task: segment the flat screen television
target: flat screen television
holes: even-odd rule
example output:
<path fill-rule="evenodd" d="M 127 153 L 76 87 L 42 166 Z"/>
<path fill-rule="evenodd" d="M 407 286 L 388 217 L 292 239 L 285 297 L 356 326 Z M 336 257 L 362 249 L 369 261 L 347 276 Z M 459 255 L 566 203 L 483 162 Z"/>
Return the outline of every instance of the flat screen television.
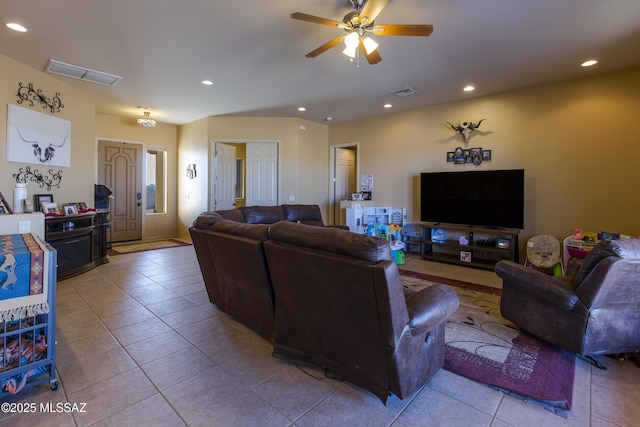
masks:
<path fill-rule="evenodd" d="M 524 169 L 514 169 L 512 170 L 490 170 L 459 172 L 438 172 L 421 174 L 420 200 L 420 211 L 421 221 L 430 222 L 480 226 L 496 228 L 509 228 L 522 229 L 524 225 Z"/>

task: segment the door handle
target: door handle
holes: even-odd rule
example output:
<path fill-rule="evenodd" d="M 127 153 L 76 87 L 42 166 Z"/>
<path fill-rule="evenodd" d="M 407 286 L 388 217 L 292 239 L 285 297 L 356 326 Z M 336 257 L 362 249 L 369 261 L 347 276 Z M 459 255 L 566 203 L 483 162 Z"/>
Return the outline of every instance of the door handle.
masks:
<path fill-rule="evenodd" d="M 136 200 L 141 200 L 141 193 L 139 192 L 137 193 L 136 194 Z"/>

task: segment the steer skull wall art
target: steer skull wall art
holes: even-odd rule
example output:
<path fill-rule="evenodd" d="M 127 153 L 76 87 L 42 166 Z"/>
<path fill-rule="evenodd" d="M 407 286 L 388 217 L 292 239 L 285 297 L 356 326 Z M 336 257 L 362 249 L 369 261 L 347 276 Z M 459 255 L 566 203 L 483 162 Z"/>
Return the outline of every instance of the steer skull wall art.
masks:
<path fill-rule="evenodd" d="M 476 124 L 472 122 L 468 121 L 461 122 L 459 126 L 455 126 L 449 122 L 445 122 L 454 130 L 463 136 L 464 141 L 465 145 L 469 143 L 470 137 L 471 132 L 472 132 L 479 128 L 480 124 L 487 119 L 482 119 Z"/>
<path fill-rule="evenodd" d="M 71 122 L 25 108 L 10 104 L 8 107 L 7 160 L 14 162 L 66 167 L 70 167 L 71 139 Z"/>

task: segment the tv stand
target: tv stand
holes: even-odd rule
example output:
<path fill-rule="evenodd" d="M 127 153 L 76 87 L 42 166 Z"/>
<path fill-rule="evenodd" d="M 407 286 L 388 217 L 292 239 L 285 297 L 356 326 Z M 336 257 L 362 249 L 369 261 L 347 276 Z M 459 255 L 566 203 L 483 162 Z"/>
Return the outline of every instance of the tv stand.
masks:
<path fill-rule="evenodd" d="M 438 261 L 492 270 L 497 262 L 503 259 L 519 262 L 518 237 L 520 230 L 503 228 L 491 228 L 479 226 L 423 222 L 423 241 L 421 249 L 421 259 Z M 432 229 L 444 230 L 444 239 L 432 239 Z M 464 236 L 470 241 L 466 245 L 459 242 L 460 236 Z M 496 241 L 496 245 L 486 245 L 492 240 Z"/>

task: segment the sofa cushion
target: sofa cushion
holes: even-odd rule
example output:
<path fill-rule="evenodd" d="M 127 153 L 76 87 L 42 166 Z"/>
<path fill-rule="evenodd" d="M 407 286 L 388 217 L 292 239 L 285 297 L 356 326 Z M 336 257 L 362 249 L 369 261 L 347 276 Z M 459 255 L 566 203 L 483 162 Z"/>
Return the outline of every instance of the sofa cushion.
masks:
<path fill-rule="evenodd" d="M 256 240 L 265 241 L 268 237 L 268 233 L 269 225 L 265 224 L 249 224 L 241 223 L 230 220 L 220 220 L 213 224 L 212 230 L 230 234 L 241 237 L 244 237 Z"/>
<path fill-rule="evenodd" d="M 205 229 L 210 228 L 214 223 L 223 219 L 223 218 L 218 212 L 212 211 L 207 211 L 209 212 L 204 212 L 199 215 L 194 222 L 193 225 L 194 228 Z"/>
<path fill-rule="evenodd" d="M 325 227 L 319 227 L 282 221 L 275 224 L 269 229 L 269 239 L 275 240 L 299 246 L 307 247 L 336 254 L 344 255 L 363 260 L 375 262 L 382 261 L 393 261 L 393 256 L 388 242 L 382 239 L 354 233 L 341 229 Z"/>
<path fill-rule="evenodd" d="M 226 220 L 230 220 L 241 223 L 246 222 L 242 213 L 239 209 L 231 209 L 227 210 L 222 210 L 216 211 L 222 218 Z"/>
<path fill-rule="evenodd" d="M 285 220 L 284 212 L 281 206 L 243 206 L 239 208 L 244 218 L 244 222 L 252 224 L 271 224 Z"/>
<path fill-rule="evenodd" d="M 303 224 L 318 226 L 324 226 L 319 206 L 317 205 L 288 204 L 282 205 L 286 221 L 295 222 L 299 222 Z"/>

